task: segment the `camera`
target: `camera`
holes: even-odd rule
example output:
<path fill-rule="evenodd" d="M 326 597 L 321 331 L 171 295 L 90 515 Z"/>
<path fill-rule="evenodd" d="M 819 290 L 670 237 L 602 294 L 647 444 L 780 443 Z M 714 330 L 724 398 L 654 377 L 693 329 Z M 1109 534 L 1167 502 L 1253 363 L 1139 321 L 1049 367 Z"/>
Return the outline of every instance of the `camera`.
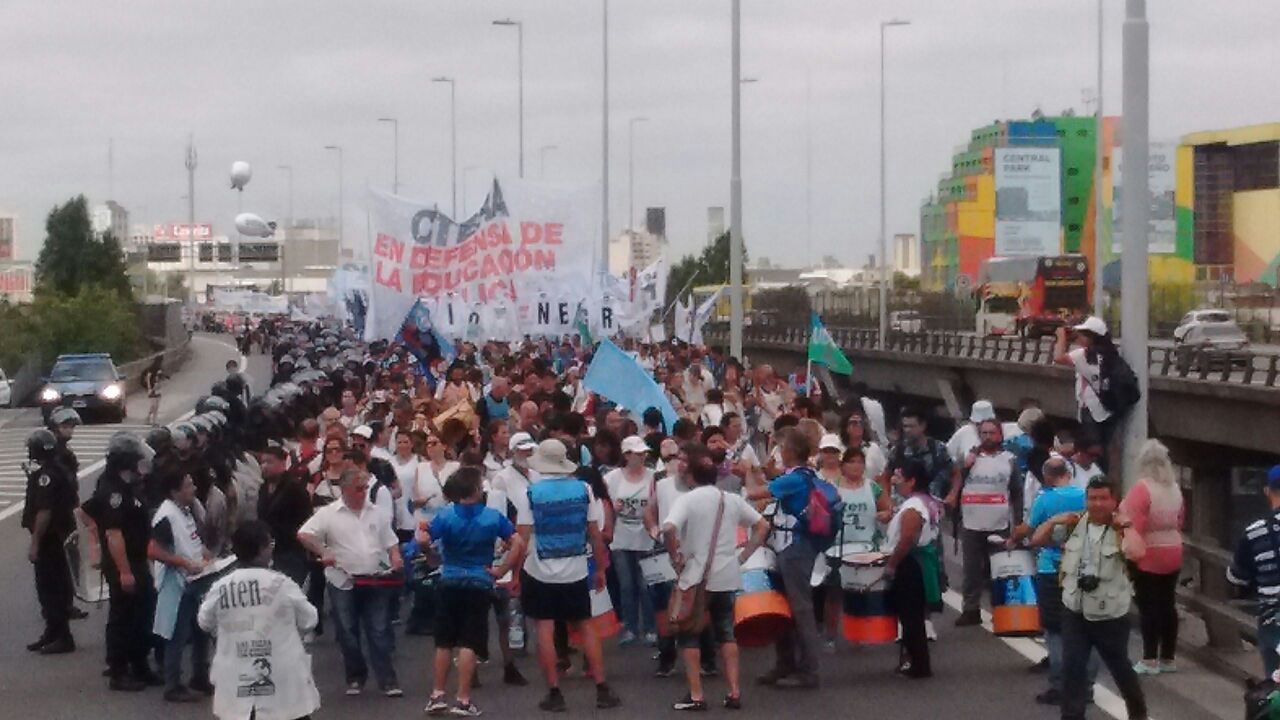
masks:
<path fill-rule="evenodd" d="M 1081 590 L 1085 592 L 1092 592 L 1098 589 L 1100 582 L 1099 576 L 1093 575 L 1083 575 L 1079 578 L 1078 585 Z"/>

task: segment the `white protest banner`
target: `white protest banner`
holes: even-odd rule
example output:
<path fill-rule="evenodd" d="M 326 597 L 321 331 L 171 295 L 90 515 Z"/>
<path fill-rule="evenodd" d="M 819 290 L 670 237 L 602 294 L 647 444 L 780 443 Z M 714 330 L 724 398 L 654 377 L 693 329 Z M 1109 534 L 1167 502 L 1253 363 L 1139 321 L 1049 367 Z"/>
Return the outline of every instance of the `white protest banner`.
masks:
<path fill-rule="evenodd" d="M 460 224 L 433 207 L 375 190 L 370 190 L 371 244 L 372 286 L 365 335 L 367 340 L 393 338 L 418 297 L 438 300 L 453 292 L 462 306 L 447 305 L 461 311 L 452 323 L 444 319 L 458 338 L 466 332 L 470 304 L 512 303 L 519 319 L 517 332 L 540 311 L 533 303 L 539 293 L 554 289 L 555 297 L 586 297 L 592 287 L 592 277 L 598 258 L 599 186 L 581 187 L 496 180 L 481 210 Z M 573 305 L 568 310 L 568 321 L 556 324 L 557 329 L 571 324 Z M 551 307 L 542 308 L 550 325 Z"/>

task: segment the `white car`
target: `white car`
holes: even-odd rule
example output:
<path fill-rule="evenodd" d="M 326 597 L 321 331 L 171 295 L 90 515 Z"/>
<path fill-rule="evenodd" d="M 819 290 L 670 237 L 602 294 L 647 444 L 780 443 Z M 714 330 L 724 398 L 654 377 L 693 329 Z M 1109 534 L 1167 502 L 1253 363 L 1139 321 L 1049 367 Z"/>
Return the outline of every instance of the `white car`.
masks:
<path fill-rule="evenodd" d="M 11 406 L 12 402 L 12 381 L 8 379 L 3 369 L 0 367 L 0 408 L 6 408 Z"/>
<path fill-rule="evenodd" d="M 1173 338 L 1176 344 L 1184 341 L 1189 330 L 1194 327 L 1205 325 L 1233 323 L 1233 319 L 1230 312 L 1218 309 L 1203 309 L 1190 311 L 1180 320 L 1179 325 L 1173 330 Z"/>
<path fill-rule="evenodd" d="M 924 320 L 921 316 L 918 311 L 910 310 L 896 311 L 890 313 L 889 323 L 891 331 L 907 333 L 916 333 L 923 332 L 925 328 Z"/>

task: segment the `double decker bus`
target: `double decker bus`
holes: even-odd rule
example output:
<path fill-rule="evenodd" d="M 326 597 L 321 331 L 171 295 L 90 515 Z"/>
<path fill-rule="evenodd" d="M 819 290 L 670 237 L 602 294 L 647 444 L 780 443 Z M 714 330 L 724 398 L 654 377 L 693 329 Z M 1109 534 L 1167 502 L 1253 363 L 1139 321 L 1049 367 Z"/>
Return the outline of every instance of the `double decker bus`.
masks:
<path fill-rule="evenodd" d="M 1087 287 L 1088 265 L 1084 255 L 1071 254 L 1058 256 L 993 257 L 983 261 L 979 271 L 979 283 L 975 292 L 979 303 L 975 327 L 979 334 L 1012 335 L 1035 338 L 1052 333 L 1058 327 L 1089 310 L 1089 300 Z"/>

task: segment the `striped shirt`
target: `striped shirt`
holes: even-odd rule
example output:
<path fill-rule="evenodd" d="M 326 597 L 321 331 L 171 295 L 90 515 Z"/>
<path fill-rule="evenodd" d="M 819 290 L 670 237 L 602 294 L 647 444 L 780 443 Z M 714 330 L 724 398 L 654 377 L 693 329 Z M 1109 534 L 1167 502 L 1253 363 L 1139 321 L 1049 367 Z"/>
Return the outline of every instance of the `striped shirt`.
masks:
<path fill-rule="evenodd" d="M 1232 563 L 1227 572 L 1228 580 L 1237 585 L 1253 589 L 1257 592 L 1260 623 L 1269 624 L 1280 622 L 1280 510 L 1268 518 L 1259 519 L 1246 527 L 1244 534 L 1236 549 Z"/>

